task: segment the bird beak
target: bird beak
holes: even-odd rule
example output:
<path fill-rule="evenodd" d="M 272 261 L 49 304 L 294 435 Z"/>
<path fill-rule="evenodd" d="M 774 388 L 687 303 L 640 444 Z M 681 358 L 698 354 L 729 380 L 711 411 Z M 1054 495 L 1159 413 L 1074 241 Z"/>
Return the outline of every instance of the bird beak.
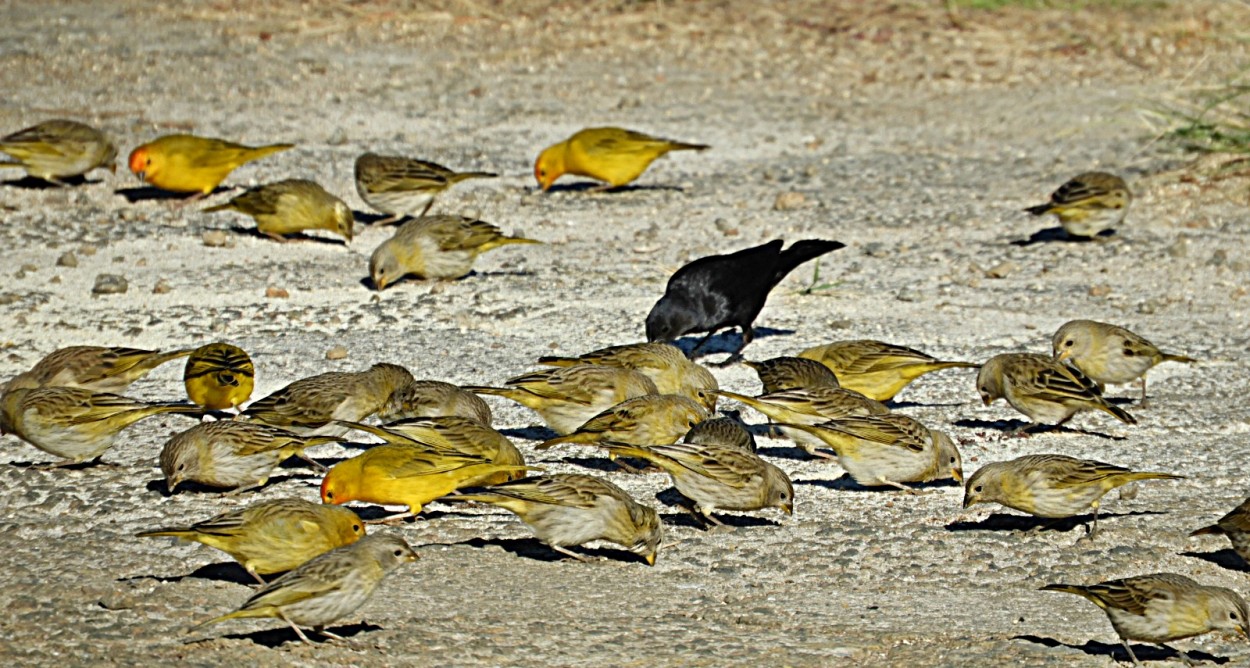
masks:
<path fill-rule="evenodd" d="M 652 551 L 644 557 L 646 561 L 649 566 L 654 566 L 655 561 L 657 556 L 655 551 Z"/>
<path fill-rule="evenodd" d="M 145 171 L 140 170 L 142 171 L 135 172 L 136 177 L 142 182 L 146 182 L 146 175 Z"/>
<path fill-rule="evenodd" d="M 374 280 L 375 291 L 380 292 L 385 288 L 386 284 L 385 280 Z"/>
<path fill-rule="evenodd" d="M 953 479 L 957 482 L 961 484 L 965 481 L 961 469 L 953 469 L 951 473 Z"/>
<path fill-rule="evenodd" d="M 993 399 L 991 398 L 987 395 L 983 395 L 982 397 L 983 405 L 988 406 L 993 402 Z"/>
<path fill-rule="evenodd" d="M 181 480 L 180 478 L 173 478 L 167 481 L 167 489 L 169 494 L 173 494 L 178 484 L 180 484 Z"/>
<path fill-rule="evenodd" d="M 111 173 L 115 174 L 117 170 L 117 166 L 115 162 L 109 165 L 108 168 Z"/>
<path fill-rule="evenodd" d="M 1068 359 L 1071 355 L 1071 349 L 1066 348 L 1061 351 L 1055 356 L 1056 361 L 1062 362 Z"/>
<path fill-rule="evenodd" d="M 967 509 L 971 506 L 976 504 L 977 500 L 973 497 L 966 495 L 963 501 L 963 508 Z"/>
<path fill-rule="evenodd" d="M 786 504 L 781 506 L 781 509 L 788 515 L 793 515 L 793 504 Z"/>

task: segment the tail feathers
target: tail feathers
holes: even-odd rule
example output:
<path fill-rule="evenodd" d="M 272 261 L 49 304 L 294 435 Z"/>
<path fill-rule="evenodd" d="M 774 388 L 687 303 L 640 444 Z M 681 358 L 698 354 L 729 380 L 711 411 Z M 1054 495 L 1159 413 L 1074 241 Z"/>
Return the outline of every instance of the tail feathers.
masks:
<path fill-rule="evenodd" d="M 239 610 L 206 620 L 195 625 L 187 629 L 188 633 L 194 632 L 204 627 L 231 619 L 258 617 L 269 617 L 274 616 L 271 609 L 267 608 L 258 611 L 245 609 Z"/>
<path fill-rule="evenodd" d="M 1099 403 L 1099 408 L 1110 414 L 1122 422 L 1128 424 L 1133 425 L 1137 424 L 1137 420 L 1130 414 L 1118 407 L 1105 402 Z"/>
<path fill-rule="evenodd" d="M 1217 525 L 1212 525 L 1195 530 L 1188 535 L 1191 537 L 1203 535 L 1223 535 L 1226 533 L 1222 528 Z"/>
<path fill-rule="evenodd" d="M 545 356 L 538 358 L 537 363 L 541 365 L 565 367 L 582 363 L 582 361 L 575 358 L 552 356 Z"/>
<path fill-rule="evenodd" d="M 498 177 L 499 174 L 487 172 L 463 172 L 459 173 L 456 173 L 448 178 L 451 183 L 457 183 L 465 180 L 477 178 L 491 178 Z"/>
<path fill-rule="evenodd" d="M 461 388 L 471 393 L 506 397 L 511 398 L 516 391 L 512 388 L 501 388 L 486 386 L 465 386 Z"/>
<path fill-rule="evenodd" d="M 1052 204 L 1047 203 L 1026 208 L 1024 211 L 1032 215 L 1037 216 L 1044 215 L 1052 211 Z"/>
<path fill-rule="evenodd" d="M 818 239 L 806 239 L 794 243 L 780 254 L 779 261 L 774 276 L 775 281 L 779 282 L 799 265 L 828 253 L 846 247 L 842 242 Z"/>
<path fill-rule="evenodd" d="M 1186 356 L 1167 353 L 1162 353 L 1162 361 L 1192 364 L 1198 363 L 1200 360 Z"/>
<path fill-rule="evenodd" d="M 196 533 L 190 529 L 171 528 L 160 529 L 140 532 L 135 534 L 135 537 L 174 537 L 181 538 Z"/>
<path fill-rule="evenodd" d="M 301 449 L 334 443 L 341 443 L 345 441 L 342 437 L 334 436 L 312 436 L 305 438 Z"/>
<path fill-rule="evenodd" d="M 939 362 L 935 362 L 930 365 L 932 371 L 953 368 L 978 368 L 982 365 L 979 363 L 952 361 L 941 361 Z"/>
<path fill-rule="evenodd" d="M 273 144 L 273 145 L 251 148 L 245 158 L 245 161 L 253 161 L 275 153 L 293 148 L 295 144 Z"/>
<path fill-rule="evenodd" d="M 1084 587 L 1077 585 L 1073 585 L 1058 583 L 1046 585 L 1040 588 L 1041 591 L 1055 591 L 1075 594 L 1084 597 L 1092 599 Z"/>
<path fill-rule="evenodd" d="M 669 151 L 687 150 L 702 151 L 711 148 L 709 145 L 706 145 L 693 143 L 670 141 L 667 147 Z"/>
<path fill-rule="evenodd" d="M 573 432 L 573 433 L 550 439 L 536 446 L 536 450 L 544 451 L 561 444 L 568 443 L 580 444 L 595 443 L 595 438 L 593 434 L 589 434 L 582 432 Z"/>
<path fill-rule="evenodd" d="M 167 413 L 190 415 L 203 415 L 204 409 L 197 405 L 178 402 L 169 402 L 167 403 L 151 404 L 152 414 Z"/>
<path fill-rule="evenodd" d="M 225 203 L 209 207 L 202 209 L 202 212 L 217 212 L 229 210 L 235 210 L 235 205 L 231 202 L 227 202 Z"/>
<path fill-rule="evenodd" d="M 516 244 L 541 244 L 546 242 L 520 237 L 500 237 L 482 245 L 479 249 L 480 252 L 485 252 L 501 246 Z"/>
<path fill-rule="evenodd" d="M 1157 479 L 1185 479 L 1187 476 L 1158 472 L 1133 472 L 1128 477 L 1129 481 L 1133 481 Z"/>

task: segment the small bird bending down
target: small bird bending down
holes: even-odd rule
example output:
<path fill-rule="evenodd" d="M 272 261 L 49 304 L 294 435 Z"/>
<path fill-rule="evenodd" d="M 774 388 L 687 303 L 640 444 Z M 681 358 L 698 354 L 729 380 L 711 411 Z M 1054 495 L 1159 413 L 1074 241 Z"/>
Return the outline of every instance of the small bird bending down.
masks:
<path fill-rule="evenodd" d="M 753 322 L 760 313 L 771 290 L 794 269 L 804 262 L 844 247 L 841 242 L 816 239 L 798 241 L 783 251 L 784 241 L 778 240 L 725 255 L 713 255 L 697 259 L 681 267 L 669 278 L 665 293 L 652 308 L 646 319 L 646 334 L 648 341 L 671 341 L 685 334 L 703 332 L 708 333 L 692 351 L 691 358 L 719 329 L 737 327 L 742 330 L 742 341 L 729 360 L 736 360 L 753 338 Z"/>
<path fill-rule="evenodd" d="M 743 360 L 743 364 L 756 372 L 763 386 L 762 393 L 767 394 L 780 391 L 818 387 L 839 388 L 840 384 L 837 377 L 828 367 L 817 361 L 800 357 L 783 356 L 760 361 Z"/>
<path fill-rule="evenodd" d="M 368 205 L 390 217 L 378 222 L 382 224 L 388 224 L 399 220 L 405 216 L 422 217 L 428 212 L 437 196 L 455 184 L 468 179 L 479 178 L 491 178 L 499 175 L 489 172 L 456 172 L 436 163 L 399 156 L 386 156 L 366 152 L 355 161 L 355 181 L 358 194 Z"/>
<path fill-rule="evenodd" d="M 287 430 L 252 421 L 222 420 L 200 424 L 176 435 L 167 442 L 160 453 L 160 465 L 166 479 L 168 491 L 172 494 L 180 482 L 187 481 L 214 487 L 233 489 L 235 493 L 264 486 L 275 468 L 289 457 L 299 457 L 320 470 L 325 468 L 304 455 L 304 449 L 343 440 L 332 436 L 302 436 Z"/>
<path fill-rule="evenodd" d="M 721 396 L 738 401 L 762 413 L 774 422 L 812 425 L 843 417 L 869 415 L 884 415 L 890 412 L 887 406 L 853 391 L 835 387 L 810 387 L 774 392 L 755 397 L 724 391 L 718 391 Z M 824 446 L 824 441 L 818 437 L 799 430 L 792 430 L 788 434 L 800 448 L 814 457 L 833 458 L 818 449 Z"/>
<path fill-rule="evenodd" d="M 225 552 L 237 561 L 262 585 L 266 582 L 261 576 L 288 571 L 330 550 L 355 542 L 366 534 L 364 522 L 350 509 L 293 498 L 280 498 L 258 502 L 244 508 L 231 510 L 185 527 L 173 527 L 141 532 L 136 537 L 174 537 L 203 544 Z"/>
<path fill-rule="evenodd" d="M 457 416 L 475 420 L 485 426 L 490 426 L 492 422 L 492 415 L 489 405 L 477 395 L 453 384 L 434 380 L 416 380 L 393 392 L 385 406 L 379 411 L 378 416 L 384 423 L 414 418 L 427 418 Z"/>
<path fill-rule="evenodd" d="M 569 434 L 603 411 L 631 398 L 658 393 L 656 386 L 646 375 L 630 369 L 584 364 L 532 372 L 506 381 L 505 387 L 468 386 L 463 389 L 479 394 L 502 396 L 536 411 L 549 427 L 559 434 Z"/>
<path fill-rule="evenodd" d="M 582 364 L 588 364 L 631 369 L 650 377 L 660 394 L 681 394 L 702 403 L 709 411 L 715 411 L 717 398 L 712 391 L 719 388 L 718 382 L 708 369 L 688 359 L 681 349 L 671 344 L 662 342 L 649 342 L 611 346 L 596 350 L 577 357 L 540 357 L 538 364 L 564 367 Z"/>
<path fill-rule="evenodd" d="M 1216 524 L 1197 529 L 1188 535 L 1192 537 L 1202 535 L 1224 535 L 1228 537 L 1235 551 L 1246 563 L 1250 563 L 1250 497 L 1248 499 L 1218 520 Z"/>
<path fill-rule="evenodd" d="M 1194 358 L 1163 352 L 1144 338 L 1120 326 L 1088 320 L 1074 320 L 1066 323 L 1057 330 L 1052 339 L 1053 354 L 1056 360 L 1074 366 L 1091 379 L 1100 384 L 1122 384 L 1140 380 L 1142 403 L 1146 398 L 1146 373 L 1161 362 L 1197 363 Z"/>
<path fill-rule="evenodd" d="M 798 357 L 818 361 L 830 369 L 837 377 L 841 387 L 855 391 L 878 401 L 889 401 L 906 386 L 921 375 L 948 368 L 978 368 L 979 364 L 959 361 L 942 361 L 927 354 L 910 348 L 874 340 L 846 340 L 814 347 L 798 353 Z"/>
<path fill-rule="evenodd" d="M 56 350 L 42 359 L 29 370 L 11 379 L 3 389 L 10 390 L 45 387 L 74 387 L 104 393 L 117 393 L 123 391 L 137 380 L 163 363 L 192 354 L 193 348 L 164 352 L 119 347 L 73 346 Z"/>
<path fill-rule="evenodd" d="M 440 499 L 446 502 L 478 502 L 499 506 L 514 513 L 531 528 L 539 539 L 557 551 L 584 562 L 588 559 L 566 548 L 597 540 L 605 540 L 625 547 L 653 566 L 662 540 L 662 524 L 655 510 L 639 503 L 618 486 L 604 479 L 582 474 L 552 474 L 532 477 L 488 487 L 465 489 L 462 493 Z"/>
<path fill-rule="evenodd" d="M 1061 425 L 1081 410 L 1100 410 L 1127 424 L 1137 424 L 1136 419 L 1125 411 L 1106 402 L 1097 384 L 1078 370 L 1043 355 L 1030 353 L 1009 353 L 995 356 L 983 364 L 977 378 L 977 386 L 984 404 L 988 406 L 997 398 L 1005 398 L 1011 406 L 1028 417 L 1032 421 L 1015 431 L 1022 433 L 1040 424 Z"/>
<path fill-rule="evenodd" d="M 75 121 L 57 119 L 47 121 L 0 138 L 0 151 L 12 157 L 17 162 L 0 162 L 0 167 L 19 167 L 24 169 L 28 175 L 63 187 L 68 185 L 61 179 L 83 175 L 99 166 L 115 172 L 117 149 L 105 135 L 95 128 Z"/>
<path fill-rule="evenodd" d="M 219 139 L 182 134 L 164 136 L 135 148 L 129 156 L 129 169 L 141 180 L 159 189 L 179 193 L 189 193 L 191 201 L 210 194 L 237 167 L 277 152 L 293 148 L 294 144 L 277 144 L 259 147 L 251 147 Z"/>
<path fill-rule="evenodd" d="M 745 452 L 755 453 L 757 448 L 754 436 L 745 426 L 737 416 L 737 412 L 731 412 L 733 416 L 729 416 L 710 419 L 700 422 L 688 431 L 681 441 L 686 443 L 698 445 L 715 445 L 732 447 Z"/>
<path fill-rule="evenodd" d="M 684 150 L 708 150 L 707 145 L 680 142 L 654 137 L 638 132 L 612 127 L 585 128 L 565 140 L 544 149 L 535 162 L 535 177 L 542 190 L 546 191 L 564 174 L 585 176 L 605 183 L 595 190 L 601 191 L 623 186 L 637 179 L 654 160 L 671 151 Z"/>
<path fill-rule="evenodd" d="M 1188 638 L 1214 631 L 1234 631 L 1250 637 L 1247 620 L 1250 615 L 1246 601 L 1234 591 L 1220 587 L 1202 585 L 1187 577 L 1169 573 L 1159 573 L 1108 581 L 1094 585 L 1052 584 L 1041 587 L 1042 591 L 1056 591 L 1075 594 L 1091 601 L 1105 612 L 1134 664 L 1141 666 L 1129 643 L 1132 639 L 1167 647 L 1164 643 Z M 1178 652 L 1187 665 L 1197 665 L 1183 652 Z"/>
<path fill-rule="evenodd" d="M 794 493 L 790 479 L 782 470 L 752 453 L 727 445 L 702 445 L 683 443 L 644 446 L 605 442 L 604 448 L 618 456 L 635 457 L 651 461 L 669 474 L 677 491 L 693 502 L 696 515 L 713 524 L 724 525 L 712 514 L 715 510 L 752 511 L 775 506 L 787 514 L 793 513 Z"/>
<path fill-rule="evenodd" d="M 350 242 L 353 236 L 354 215 L 348 205 L 313 181 L 301 179 L 289 179 L 274 183 L 262 185 L 251 189 L 223 204 L 206 208 L 204 212 L 213 212 L 231 210 L 250 216 L 256 221 L 258 231 L 279 242 L 286 242 L 289 235 L 309 230 L 324 230 L 340 235 Z"/>
<path fill-rule="evenodd" d="M 401 565 L 419 559 L 417 554 L 401 537 L 383 534 L 375 534 L 325 553 L 280 577 L 257 591 L 238 610 L 203 622 L 189 630 L 194 631 L 202 627 L 231 619 L 254 618 L 279 618 L 286 622 L 304 643 L 312 643 L 299 627 L 309 627 L 322 636 L 337 640 L 344 639 L 325 630 L 325 626 L 355 611 L 368 600 L 384 577 Z"/>
<path fill-rule="evenodd" d="M 659 443 L 666 444 L 675 442 L 702 421 L 708 418 L 709 414 L 701 405 L 685 396 L 656 394 L 628 399 L 589 419 L 574 432 L 548 440 L 536 446 L 536 450 L 546 450 L 559 444 L 568 443 L 593 445 L 609 442 L 642 445 Z"/>
<path fill-rule="evenodd" d="M 324 503 L 341 504 L 353 501 L 408 507 L 408 512 L 388 517 L 385 521 L 390 522 L 417 515 L 427 503 L 494 474 L 541 470 L 528 466 L 496 464 L 483 457 L 436 450 L 425 445 L 409 444 L 386 444 L 372 447 L 361 454 L 336 464 L 326 474 L 321 485 L 321 498 Z"/>
<path fill-rule="evenodd" d="M 1038 216 L 1054 213 L 1069 236 L 1073 237 L 1090 238 L 1123 222 L 1132 199 L 1131 193 L 1123 179 L 1115 175 L 1103 172 L 1086 172 L 1073 177 L 1052 194 L 1049 202 L 1024 209 L 1028 213 Z"/>
<path fill-rule="evenodd" d="M 521 237 L 506 236 L 495 226 L 480 220 L 450 215 L 413 218 L 400 226 L 393 236 L 378 246 L 370 257 L 369 270 L 375 289 L 379 291 L 410 274 L 422 279 L 456 279 L 469 274 L 475 261 L 480 254 L 509 244 L 540 244 L 544 242 Z"/>
<path fill-rule="evenodd" d="M 343 422 L 352 428 L 380 437 L 385 443 L 428 447 L 437 453 L 458 454 L 483 458 L 494 464 L 518 466 L 525 466 L 525 459 L 509 438 L 494 429 L 475 420 L 456 416 L 446 416 L 407 420 L 380 426 Z M 485 485 L 496 484 L 524 476 L 524 470 L 493 472 L 480 479 L 468 479 L 463 485 Z"/>
<path fill-rule="evenodd" d="M 43 451 L 61 457 L 63 461 L 52 463 L 52 467 L 76 464 L 99 457 L 113 445 L 119 432 L 138 421 L 155 415 L 167 413 L 198 415 L 202 410 L 197 406 L 186 404 L 151 404 L 123 396 L 69 387 L 47 387 L 34 389 L 25 388 L 7 391 L 0 399 L 0 434 L 12 434 Z"/>
<path fill-rule="evenodd" d="M 1100 499 L 1111 490 L 1134 481 L 1156 479 L 1184 479 L 1179 475 L 1151 472 L 1136 472 L 1129 469 L 1092 460 L 1085 460 L 1056 454 L 1025 455 L 1010 461 L 992 463 L 982 467 L 968 479 L 965 490 L 964 509 L 979 503 L 995 503 L 1040 517 L 1057 519 L 1071 517 L 1092 509 L 1093 517 L 1089 533 L 1090 539 L 1096 535 Z"/>
<path fill-rule="evenodd" d="M 253 403 L 242 413 L 243 417 L 293 431 L 302 435 L 343 435 L 348 429 L 332 422 L 336 420 L 359 421 L 377 412 L 386 406 L 393 392 L 415 380 L 410 372 L 402 366 L 386 363 L 379 363 L 362 372 L 329 372 L 298 380 Z"/>
<path fill-rule="evenodd" d="M 236 346 L 222 342 L 217 342 L 200 347 L 190 354 L 184 372 L 184 385 L 190 400 L 208 410 L 236 410 L 249 399 L 254 388 L 255 368 L 247 352 Z"/>
<path fill-rule="evenodd" d="M 778 425 L 782 432 L 792 437 L 798 432 L 805 432 L 819 438 L 836 453 L 839 463 L 858 484 L 864 486 L 890 486 L 915 494 L 915 490 L 901 483 L 917 483 L 950 478 L 962 483 L 962 459 L 957 447 L 945 433 L 928 428 L 912 418 L 899 414 L 842 417 L 816 425 L 786 424 Z"/>

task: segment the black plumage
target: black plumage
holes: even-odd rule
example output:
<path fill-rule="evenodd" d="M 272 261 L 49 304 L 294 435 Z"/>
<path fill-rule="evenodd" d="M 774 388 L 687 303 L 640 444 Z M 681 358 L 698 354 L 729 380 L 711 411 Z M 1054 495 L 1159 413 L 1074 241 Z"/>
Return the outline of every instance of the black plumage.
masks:
<path fill-rule="evenodd" d="M 697 259 L 678 269 L 669 279 L 665 293 L 653 307 L 646 318 L 646 333 L 648 341 L 670 341 L 689 333 L 708 332 L 707 336 L 695 347 L 695 352 L 720 329 L 734 327 L 742 329 L 742 343 L 734 353 L 735 358 L 753 338 L 753 323 L 763 307 L 770 291 L 796 267 L 807 261 L 844 247 L 841 242 L 817 239 L 797 241 L 783 251 L 783 240 L 777 240 L 730 254 L 709 256 Z"/>

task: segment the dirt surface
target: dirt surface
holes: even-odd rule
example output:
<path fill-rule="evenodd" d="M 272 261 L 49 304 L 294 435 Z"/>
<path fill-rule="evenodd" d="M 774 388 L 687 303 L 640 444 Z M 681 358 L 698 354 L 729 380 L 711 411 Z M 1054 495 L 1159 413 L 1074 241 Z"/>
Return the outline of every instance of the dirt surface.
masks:
<path fill-rule="evenodd" d="M 1073 521 L 1036 533 L 1034 520 L 994 507 L 962 512 L 957 486 L 928 486 L 921 495 L 863 489 L 781 440 L 761 439 L 762 451 L 794 478 L 797 514 L 732 517 L 733 531 L 702 531 L 672 506 L 665 475 L 629 476 L 588 456 L 531 449 L 544 432 L 530 410 L 495 401 L 496 424 L 548 471 L 598 470 L 663 512 L 669 542 L 653 569 L 606 545 L 589 564 L 558 560 L 510 513 L 433 505 L 423 520 L 398 528 L 423 558 L 390 578 L 368 605 L 336 629 L 356 644 L 304 646 L 277 622 L 232 622 L 187 635 L 189 625 L 242 604 L 246 574 L 207 547 L 131 537 L 138 530 L 191 521 L 265 497 L 316 497 L 317 475 L 298 466 L 283 470 L 265 490 L 229 497 L 201 491 L 165 496 L 155 455 L 186 418 L 151 419 L 128 430 L 100 467 L 47 471 L 29 469 L 45 455 L 8 436 L 0 456 L 0 658 L 21 665 L 124 663 L 491 666 L 970 665 L 1107 665 L 1124 654 L 1102 612 L 1076 597 L 1036 591 L 1041 584 L 1173 571 L 1249 593 L 1244 567 L 1220 539 L 1184 537 L 1245 498 L 1250 445 L 1245 233 L 1250 226 L 1245 179 L 1227 179 L 1152 140 L 1151 109 L 1221 80 L 1245 60 L 1246 5 L 1215 2 L 1115 3 L 1109 8 L 945 12 L 940 2 L 505 3 L 453 0 L 444 3 L 0 2 L 0 131 L 9 132 L 55 116 L 98 124 L 128 150 L 161 134 L 182 130 L 252 143 L 291 141 L 299 148 L 236 170 L 226 185 L 246 186 L 289 177 L 313 178 L 365 213 L 351 180 L 353 158 L 371 149 L 504 175 L 459 186 L 434 211 L 474 215 L 548 244 L 505 248 L 482 257 L 473 276 L 442 286 L 405 281 L 377 296 L 365 284 L 367 256 L 392 230 L 358 224 L 356 241 L 275 243 L 250 233 L 250 220 L 151 198 L 123 168 L 69 189 L 39 187 L 10 170 L 0 185 L 1 377 L 14 375 L 58 347 L 83 343 L 171 349 L 225 339 L 250 351 L 258 369 L 256 398 L 301 377 L 391 360 L 424 377 L 490 385 L 529 369 L 540 354 L 572 354 L 641 338 L 643 318 L 673 270 L 691 258 L 782 238 L 831 237 L 849 245 L 820 263 L 821 289 L 802 295 L 812 270 L 801 268 L 773 293 L 747 356 L 762 359 L 838 339 L 877 338 L 975 362 L 1009 350 L 1047 351 L 1051 331 L 1076 316 L 1116 322 L 1203 363 L 1158 367 L 1135 428 L 1085 414 L 1068 430 L 1004 439 L 1021 417 L 1002 404 L 983 408 L 968 370 L 923 377 L 897 397 L 896 409 L 949 432 L 962 446 L 966 470 L 1028 453 L 1057 452 L 1189 476 L 1184 481 L 1143 483 L 1133 499 L 1107 498 L 1099 539 L 1085 543 Z M 668 156 L 622 193 L 589 194 L 572 178 L 547 196 L 534 191 L 531 162 L 541 148 L 592 124 L 613 124 L 714 146 L 709 152 Z M 1020 208 L 1041 202 L 1068 177 L 1091 168 L 1118 171 L 1137 195 L 1122 232 L 1104 243 L 1072 243 Z M 130 395 L 159 401 L 182 397 L 181 365 L 169 364 L 132 386 Z M 1179 645 L 1231 665 L 1250 665 L 1246 641 L 1212 635 Z M 753 373 L 739 365 L 714 371 L 724 388 L 755 393 Z M 124 275 L 127 293 L 92 295 L 100 273 Z M 1173 652 L 1137 645 L 1140 659 L 1175 659 Z M 351 451 L 328 446 L 313 453 L 329 462 Z M 225 246 L 206 246 L 205 232 L 225 231 Z"/>

